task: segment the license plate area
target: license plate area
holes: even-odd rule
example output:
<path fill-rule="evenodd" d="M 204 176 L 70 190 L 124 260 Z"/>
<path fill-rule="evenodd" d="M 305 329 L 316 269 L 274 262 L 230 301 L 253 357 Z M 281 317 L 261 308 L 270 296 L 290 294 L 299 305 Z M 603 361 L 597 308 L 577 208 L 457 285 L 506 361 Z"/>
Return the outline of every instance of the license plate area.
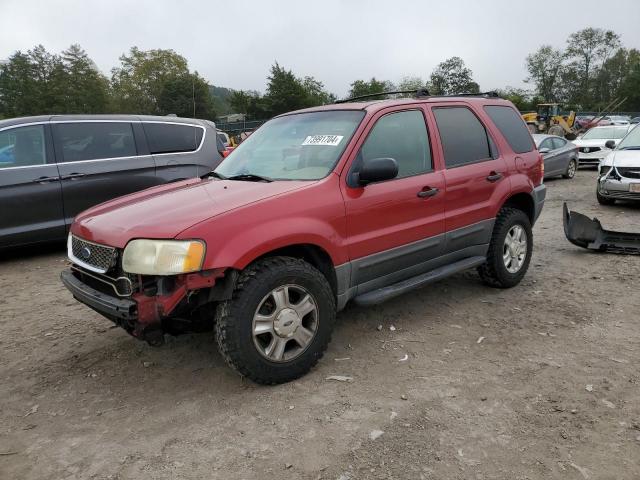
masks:
<path fill-rule="evenodd" d="M 631 183 L 629 186 L 629 191 L 633 193 L 640 193 L 640 183 Z"/>

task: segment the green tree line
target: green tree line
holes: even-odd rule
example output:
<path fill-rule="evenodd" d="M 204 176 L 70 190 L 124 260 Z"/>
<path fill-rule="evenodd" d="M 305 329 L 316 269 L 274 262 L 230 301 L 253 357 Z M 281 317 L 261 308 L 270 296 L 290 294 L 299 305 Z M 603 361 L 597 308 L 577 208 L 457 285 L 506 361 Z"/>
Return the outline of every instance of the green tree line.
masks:
<path fill-rule="evenodd" d="M 73 45 L 58 54 L 49 52 L 39 45 L 25 52 L 18 51 L 0 64 L 0 118 L 30 115 L 72 113 L 125 113 L 184 116 L 211 119 L 226 113 L 243 113 L 252 119 L 264 119 L 292 110 L 330 103 L 336 100 L 336 96 L 327 90 L 322 82 L 312 76 L 300 77 L 277 62 L 269 69 L 265 92 L 230 89 L 211 85 L 196 71 L 191 71 L 186 58 L 172 50 L 155 49 L 146 51 L 133 47 L 119 58 L 120 63 L 106 76 L 79 45 Z M 545 44 L 525 58 L 530 89 L 508 87 L 495 89 L 522 110 L 533 110 L 538 102 L 553 101 L 564 103 L 567 107 L 582 110 L 599 110 L 614 99 L 627 99 L 617 110 L 640 111 L 640 50 L 623 46 L 619 36 L 613 31 L 594 28 L 587 28 L 570 34 L 563 49 Z M 461 57 L 452 57 L 440 63 L 425 77 L 404 77 L 397 83 L 380 78 L 358 79 L 352 82 L 347 96 L 375 95 L 371 99 L 385 98 L 384 91 L 427 89 L 431 94 L 440 95 L 477 92 L 481 89 Z"/>

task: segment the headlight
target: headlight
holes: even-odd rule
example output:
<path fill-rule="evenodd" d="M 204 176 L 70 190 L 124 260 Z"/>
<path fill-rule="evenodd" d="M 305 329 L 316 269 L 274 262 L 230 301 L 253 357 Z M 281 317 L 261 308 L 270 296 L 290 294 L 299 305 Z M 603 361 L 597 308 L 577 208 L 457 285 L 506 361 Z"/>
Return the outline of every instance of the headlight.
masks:
<path fill-rule="evenodd" d="M 123 253 L 122 267 L 125 272 L 146 275 L 170 275 L 193 272 L 201 269 L 204 258 L 205 246 L 203 242 L 194 240 L 188 241 L 158 240 L 137 239 L 128 243 Z"/>

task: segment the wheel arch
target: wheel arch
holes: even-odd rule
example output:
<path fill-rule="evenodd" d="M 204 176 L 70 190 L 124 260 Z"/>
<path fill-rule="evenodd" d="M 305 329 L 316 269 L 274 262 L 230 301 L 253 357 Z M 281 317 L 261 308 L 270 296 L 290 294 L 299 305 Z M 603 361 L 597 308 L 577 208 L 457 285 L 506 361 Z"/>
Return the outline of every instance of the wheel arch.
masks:
<path fill-rule="evenodd" d="M 501 209 L 506 207 L 515 208 L 520 210 L 524 212 L 528 217 L 532 226 L 535 221 L 535 205 L 534 200 L 531 194 L 523 192 L 519 192 L 512 195 L 505 200 L 501 206 Z"/>

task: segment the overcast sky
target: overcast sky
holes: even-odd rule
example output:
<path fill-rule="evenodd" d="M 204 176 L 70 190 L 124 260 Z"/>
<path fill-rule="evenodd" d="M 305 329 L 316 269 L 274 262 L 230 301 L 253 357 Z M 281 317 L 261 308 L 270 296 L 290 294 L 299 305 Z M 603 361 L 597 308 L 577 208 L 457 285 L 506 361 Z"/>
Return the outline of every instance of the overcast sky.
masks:
<path fill-rule="evenodd" d="M 624 46 L 640 48 L 640 0 L 523 1 L 491 0 L 404 0 L 400 1 L 332 0 L 311 1 L 297 0 L 231 0 L 225 1 L 181 0 L 0 0 L 0 59 L 42 43 L 48 50 L 57 52 L 79 42 L 105 74 L 118 63 L 118 57 L 135 45 L 142 49 L 171 48 L 186 57 L 192 70 L 196 70 L 213 85 L 264 91 L 269 67 L 275 60 L 300 76 L 311 75 L 322 81 L 331 92 L 343 97 L 353 80 L 374 77 L 398 82 L 403 76 L 419 76 L 426 78 L 438 63 L 451 56 L 460 56 L 473 71 L 475 79 L 483 90 L 507 86 L 525 86 L 525 57 L 545 42 L 562 48 L 569 33 L 590 26 L 611 29 L 621 35 Z"/>

